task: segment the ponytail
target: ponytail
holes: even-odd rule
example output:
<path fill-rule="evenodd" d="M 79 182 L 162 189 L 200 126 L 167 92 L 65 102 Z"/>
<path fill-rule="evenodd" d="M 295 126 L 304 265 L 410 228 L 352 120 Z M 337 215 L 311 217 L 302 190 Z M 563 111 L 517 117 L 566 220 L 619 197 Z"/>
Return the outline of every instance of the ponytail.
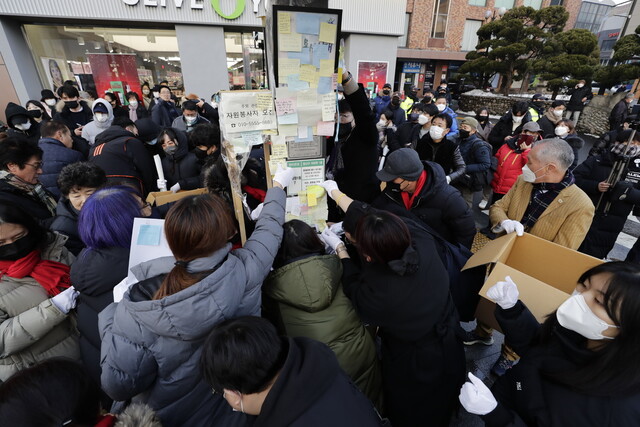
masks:
<path fill-rule="evenodd" d="M 188 262 L 182 261 L 176 261 L 174 268 L 168 274 L 163 281 L 162 284 L 153 297 L 154 300 L 158 300 L 181 291 L 191 286 L 201 280 L 202 274 L 193 275 L 187 271 Z"/>

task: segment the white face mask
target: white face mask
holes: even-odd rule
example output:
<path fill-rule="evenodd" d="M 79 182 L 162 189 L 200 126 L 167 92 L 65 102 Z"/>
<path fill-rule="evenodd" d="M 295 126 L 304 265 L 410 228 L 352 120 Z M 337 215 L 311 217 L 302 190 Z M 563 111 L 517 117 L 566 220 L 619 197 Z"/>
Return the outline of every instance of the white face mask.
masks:
<path fill-rule="evenodd" d="M 557 117 L 562 117 L 563 114 L 563 110 L 553 110 L 553 114 Z"/>
<path fill-rule="evenodd" d="M 108 119 L 108 114 L 100 113 L 94 113 L 94 117 L 97 122 L 101 123 L 105 123 Z"/>
<path fill-rule="evenodd" d="M 136 101 L 131 101 L 129 104 L 131 108 L 136 109 L 138 106 L 138 102 Z"/>
<path fill-rule="evenodd" d="M 15 125 L 15 128 L 19 130 L 26 131 L 30 129 L 31 125 L 32 124 L 28 121 L 26 122 L 21 124 Z"/>
<path fill-rule="evenodd" d="M 158 98 L 160 95 L 160 93 L 158 92 L 153 92 L 153 96 L 156 98 Z"/>
<path fill-rule="evenodd" d="M 571 330 L 578 333 L 588 339 L 594 340 L 613 339 L 612 337 L 603 336 L 602 333 L 610 327 L 617 328 L 619 326 L 610 325 L 595 315 L 587 304 L 582 294 L 573 292 L 575 293 L 569 298 L 557 309 L 556 316 L 560 325 L 567 329 Z"/>
<path fill-rule="evenodd" d="M 433 140 L 439 140 L 443 138 L 444 134 L 444 129 L 438 126 L 431 126 L 429 130 L 430 135 Z"/>
<path fill-rule="evenodd" d="M 527 166 L 529 165 L 525 165 L 522 169 L 522 173 L 523 179 L 526 182 L 533 183 L 539 178 L 547 174 L 544 174 L 539 177 L 536 176 L 535 172 L 541 170 L 545 167 L 544 166 L 534 172 Z"/>
<path fill-rule="evenodd" d="M 516 123 L 521 123 L 523 118 L 523 116 L 517 116 L 513 115 L 512 118 L 513 122 Z"/>
<path fill-rule="evenodd" d="M 426 116 L 421 114 L 418 118 L 418 123 L 423 126 L 429 122 L 429 118 Z"/>
<path fill-rule="evenodd" d="M 56 100 L 54 99 L 46 99 L 45 102 L 48 106 L 54 106 L 56 104 Z"/>
<path fill-rule="evenodd" d="M 380 119 L 378 123 L 376 125 L 379 130 L 385 129 L 387 125 L 387 121 Z"/>
<path fill-rule="evenodd" d="M 197 121 L 198 117 L 197 116 L 193 117 L 183 116 L 185 120 L 185 121 L 188 125 L 192 125 L 193 124 Z"/>
<path fill-rule="evenodd" d="M 445 110 L 446 109 L 446 105 L 444 104 L 437 104 L 436 106 L 439 112 L 441 112 Z"/>
<path fill-rule="evenodd" d="M 554 132 L 556 136 L 562 137 L 568 134 L 569 129 L 565 126 L 560 126 L 556 127 Z"/>
<path fill-rule="evenodd" d="M 581 88 L 585 85 L 581 83 L 580 83 L 576 86 L 579 88 Z"/>

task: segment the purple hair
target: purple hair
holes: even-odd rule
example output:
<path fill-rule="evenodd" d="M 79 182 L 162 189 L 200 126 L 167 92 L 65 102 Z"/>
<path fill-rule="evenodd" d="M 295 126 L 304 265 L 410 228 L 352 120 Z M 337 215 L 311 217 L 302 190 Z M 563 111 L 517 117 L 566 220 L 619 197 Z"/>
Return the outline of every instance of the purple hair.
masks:
<path fill-rule="evenodd" d="M 135 197 L 137 193 L 132 187 L 122 185 L 110 187 L 99 190 L 89 197 L 80 212 L 78 223 L 79 235 L 88 249 L 100 249 L 112 247 L 130 248 L 134 217 L 141 217 L 141 209 L 139 200 Z"/>

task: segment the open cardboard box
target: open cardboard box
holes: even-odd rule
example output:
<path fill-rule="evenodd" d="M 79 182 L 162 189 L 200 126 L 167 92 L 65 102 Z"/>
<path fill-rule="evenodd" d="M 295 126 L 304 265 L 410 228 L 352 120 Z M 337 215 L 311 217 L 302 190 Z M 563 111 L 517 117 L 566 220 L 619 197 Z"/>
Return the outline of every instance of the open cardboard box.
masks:
<path fill-rule="evenodd" d="M 487 298 L 486 293 L 490 287 L 509 276 L 517 285 L 520 294 L 519 298 L 523 301 L 539 322 L 543 322 L 545 317 L 560 306 L 575 289 L 578 279 L 586 270 L 604 262 L 601 260 L 526 233 L 519 237 L 514 233 L 510 233 L 488 243 L 468 260 L 462 270 L 483 265 L 489 265 L 489 274 L 480 292 L 481 298 L 476 311 L 476 318 L 495 329 L 501 331 L 494 315 L 495 303 Z"/>
<path fill-rule="evenodd" d="M 188 196 L 202 194 L 208 192 L 205 188 L 196 189 L 187 191 L 179 191 L 176 193 L 169 191 L 154 192 L 150 192 L 147 197 L 146 201 L 152 205 L 160 206 L 169 203 L 176 201 Z"/>

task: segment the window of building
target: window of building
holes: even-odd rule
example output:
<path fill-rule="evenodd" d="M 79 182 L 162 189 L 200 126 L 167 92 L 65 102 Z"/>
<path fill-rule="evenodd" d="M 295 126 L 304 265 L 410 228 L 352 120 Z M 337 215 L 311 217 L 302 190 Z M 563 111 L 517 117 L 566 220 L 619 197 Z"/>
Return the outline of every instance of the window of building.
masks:
<path fill-rule="evenodd" d="M 477 32 L 481 26 L 483 21 L 475 20 L 466 20 L 465 23 L 461 48 L 462 51 L 471 51 L 475 50 L 478 43 L 478 39 Z"/>
<path fill-rule="evenodd" d="M 514 0 L 496 0 L 495 3 L 494 8 L 499 9 L 497 8 L 503 7 L 508 10 L 513 8 L 514 6 Z"/>
<path fill-rule="evenodd" d="M 604 51 L 609 51 L 613 50 L 615 43 L 616 45 L 617 40 L 616 39 L 613 39 L 609 40 L 605 40 L 601 42 L 600 48 L 601 52 Z"/>
<path fill-rule="evenodd" d="M 575 28 L 587 29 L 595 34 L 599 32 L 600 25 L 612 6 L 593 3 L 583 2 L 576 21 Z"/>
<path fill-rule="evenodd" d="M 551 0 L 550 2 L 550 6 L 562 6 L 563 4 L 563 0 Z"/>
<path fill-rule="evenodd" d="M 268 88 L 266 74 L 264 44 L 263 32 L 225 32 L 225 41 L 228 73 L 229 77 L 229 85 L 232 90 L 238 90 L 264 88 Z"/>
<path fill-rule="evenodd" d="M 524 0 L 524 1 L 523 5 L 526 6 L 531 7 L 537 10 L 539 10 L 540 9 L 542 4 L 542 0 Z"/>
<path fill-rule="evenodd" d="M 483 7 L 486 6 L 486 0 L 469 0 L 469 5 L 474 6 L 479 6 Z"/>
<path fill-rule="evenodd" d="M 406 47 L 408 43 L 408 37 L 410 25 L 411 13 L 406 13 L 405 16 L 404 32 L 403 35 L 398 38 L 398 46 L 401 47 Z"/>
<path fill-rule="evenodd" d="M 445 36 L 448 17 L 449 6 L 450 4 L 449 0 L 437 0 L 434 9 L 433 22 L 431 34 L 431 38 L 444 38 Z"/>

